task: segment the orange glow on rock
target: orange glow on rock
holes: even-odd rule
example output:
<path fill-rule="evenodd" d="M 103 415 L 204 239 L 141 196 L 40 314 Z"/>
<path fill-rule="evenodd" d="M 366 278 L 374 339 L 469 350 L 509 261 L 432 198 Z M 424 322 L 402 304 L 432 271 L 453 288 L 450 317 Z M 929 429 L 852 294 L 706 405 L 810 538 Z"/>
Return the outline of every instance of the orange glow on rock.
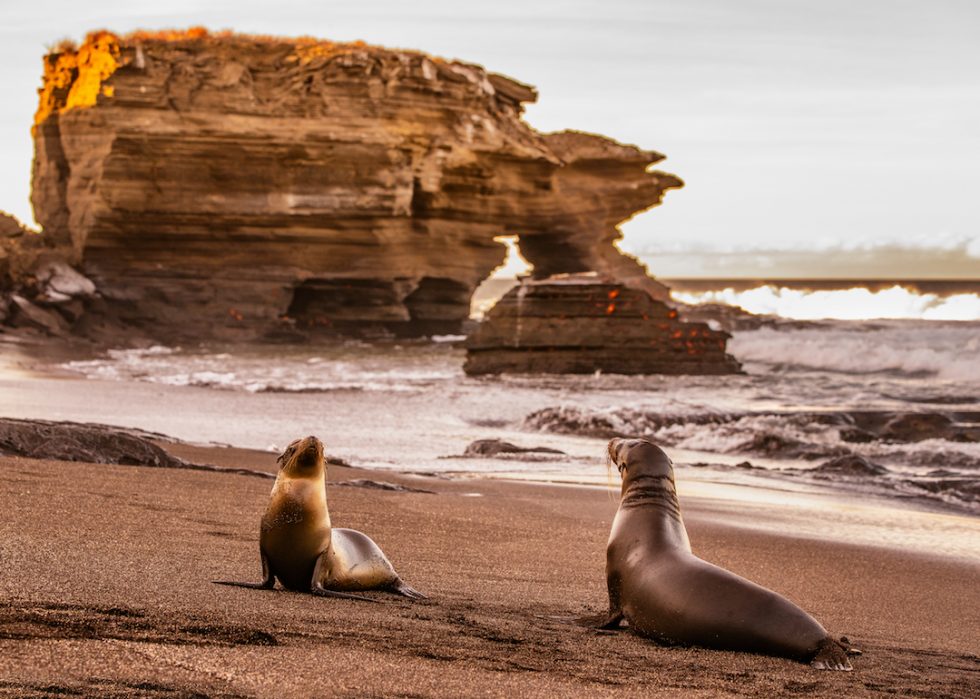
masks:
<path fill-rule="evenodd" d="M 41 123 L 52 113 L 60 113 L 73 108 L 82 108 L 94 105 L 100 93 L 110 98 L 114 90 L 109 86 L 103 87 L 103 83 L 119 66 L 119 50 L 118 37 L 110 32 L 103 30 L 88 34 L 83 45 L 75 52 L 67 50 L 58 54 L 50 54 L 45 57 L 45 69 L 42 87 L 39 91 L 39 104 L 32 129 L 33 136 L 37 125 Z"/>
<path fill-rule="evenodd" d="M 610 303 L 606 309 L 606 314 L 608 315 L 613 313 L 615 309 L 615 305 L 616 304 Z"/>
<path fill-rule="evenodd" d="M 345 49 L 366 49 L 373 48 L 363 41 L 337 43 L 306 36 L 298 39 L 264 35 L 236 34 L 229 29 L 213 33 L 204 27 L 198 26 L 185 29 L 168 29 L 153 31 L 137 30 L 121 36 L 106 30 L 90 31 L 81 47 L 74 49 L 70 43 L 62 42 L 45 57 L 43 83 L 39 91 L 39 103 L 32 128 L 32 137 L 36 132 L 36 127 L 52 114 L 95 105 L 99 96 L 113 97 L 113 87 L 102 85 L 120 66 L 120 45 L 130 45 L 142 42 L 172 42 L 194 40 L 214 41 L 241 38 L 254 42 L 281 43 L 294 44 L 294 54 L 288 60 L 298 61 L 304 65 L 318 58 L 333 56 Z"/>

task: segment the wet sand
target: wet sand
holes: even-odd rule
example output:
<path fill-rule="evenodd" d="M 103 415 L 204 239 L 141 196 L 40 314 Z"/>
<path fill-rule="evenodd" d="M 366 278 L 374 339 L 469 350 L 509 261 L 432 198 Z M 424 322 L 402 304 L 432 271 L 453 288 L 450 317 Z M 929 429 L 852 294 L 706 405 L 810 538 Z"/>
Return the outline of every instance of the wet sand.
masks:
<path fill-rule="evenodd" d="M 980 606 L 976 605 L 980 563 L 975 557 L 849 541 L 841 536 L 841 510 L 818 505 L 766 503 L 772 525 L 758 526 L 760 507 L 717 495 L 681 494 L 681 506 L 695 553 L 788 597 L 863 651 L 851 673 L 819 672 L 791 660 L 694 648 L 667 648 L 624 632 L 600 632 L 557 624 L 535 617 L 599 612 L 605 605 L 604 544 L 618 502 L 604 489 L 477 479 L 451 480 L 331 466 L 330 482 L 365 478 L 435 491 L 430 494 L 330 485 L 328 500 L 334 525 L 359 529 L 379 543 L 405 581 L 431 598 L 418 603 L 383 593 L 368 593 L 384 604 L 316 598 L 306 594 L 215 586 L 211 579 L 259 580 L 257 530 L 272 481 L 251 475 L 1 458 L 0 463 L 0 695 L 24 696 L 171 697 L 781 696 L 854 697 L 910 694 L 927 697 L 975 697 L 980 676 Z M 265 452 L 168 444 L 165 448 L 188 460 L 273 473 L 276 456 Z M 869 509 L 847 526 L 872 527 L 877 516 Z M 978 520 L 957 518 L 959 527 L 976 526 Z M 807 532 L 791 523 L 808 521 Z"/>

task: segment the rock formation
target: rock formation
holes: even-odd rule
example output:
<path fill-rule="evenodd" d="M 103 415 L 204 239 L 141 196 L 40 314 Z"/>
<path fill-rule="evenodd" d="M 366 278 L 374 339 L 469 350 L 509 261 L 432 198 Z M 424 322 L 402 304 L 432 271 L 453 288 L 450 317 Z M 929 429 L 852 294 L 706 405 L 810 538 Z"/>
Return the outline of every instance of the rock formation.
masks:
<path fill-rule="evenodd" d="M 563 275 L 542 281 L 527 281 L 507 292 L 489 312 L 477 331 L 466 339 L 467 359 L 463 369 L 470 375 L 509 373 L 592 373 L 598 371 L 621 374 L 723 374 L 740 373 L 741 367 L 725 350 L 728 333 L 713 330 L 705 323 L 687 323 L 679 320 L 677 311 L 651 297 L 646 291 L 603 280 L 594 275 Z"/>
<path fill-rule="evenodd" d="M 43 235 L 22 225 L 15 217 L 0 211 L 0 333 L 4 326 L 47 335 L 68 336 L 73 323 L 84 313 L 86 301 L 96 296 L 95 285 L 67 264 L 68 249 L 54 245 Z"/>
<path fill-rule="evenodd" d="M 534 88 L 475 65 L 364 45 L 223 35 L 193 30 L 173 35 L 92 33 L 81 48 L 65 47 L 47 56 L 36 121 L 32 201 L 37 219 L 51 243 L 70 247 L 72 259 L 97 286 L 102 298 L 76 326 L 76 332 L 94 332 L 93 316 L 113 317 L 150 335 L 171 340 L 189 337 L 244 339 L 292 337 L 299 331 L 377 332 L 413 335 L 460 331 L 475 287 L 503 261 L 505 249 L 494 237 L 515 236 L 536 277 L 590 270 L 664 293 L 637 262 L 615 250 L 619 223 L 660 202 L 665 190 L 683 186 L 675 176 L 647 169 L 664 156 L 574 130 L 542 135 L 521 121 L 522 105 L 537 99 Z"/>

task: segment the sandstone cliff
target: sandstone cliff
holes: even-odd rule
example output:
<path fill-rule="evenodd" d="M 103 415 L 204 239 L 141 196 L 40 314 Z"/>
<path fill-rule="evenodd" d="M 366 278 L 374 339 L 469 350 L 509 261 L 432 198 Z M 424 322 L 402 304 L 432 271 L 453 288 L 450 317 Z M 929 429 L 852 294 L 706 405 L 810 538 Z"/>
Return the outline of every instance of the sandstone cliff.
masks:
<path fill-rule="evenodd" d="M 665 190 L 683 186 L 675 176 L 647 169 L 664 156 L 582 132 L 539 134 L 521 121 L 522 105 L 538 97 L 531 87 L 474 65 L 364 45 L 209 34 L 202 30 L 170 35 L 93 33 L 82 47 L 47 55 L 36 123 L 32 204 L 50 242 L 71 247 L 75 261 L 95 283 L 103 300 L 87 315 L 113 316 L 158 338 L 215 337 L 226 339 L 287 336 L 296 331 L 390 332 L 410 335 L 460 331 L 475 287 L 503 261 L 505 249 L 494 237 L 518 235 L 521 252 L 535 268 L 535 278 L 589 270 L 657 290 L 641 266 L 615 249 L 619 223 L 660 202 Z"/>

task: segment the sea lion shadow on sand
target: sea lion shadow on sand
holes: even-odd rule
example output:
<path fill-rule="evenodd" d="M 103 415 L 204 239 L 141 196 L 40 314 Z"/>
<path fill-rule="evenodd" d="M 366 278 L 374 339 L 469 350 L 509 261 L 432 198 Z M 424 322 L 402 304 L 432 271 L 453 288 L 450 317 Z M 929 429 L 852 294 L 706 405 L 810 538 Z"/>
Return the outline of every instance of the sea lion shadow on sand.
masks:
<path fill-rule="evenodd" d="M 363 533 L 351 529 L 332 528 L 326 501 L 326 465 L 321 441 L 312 435 L 292 442 L 278 460 L 280 467 L 260 529 L 259 544 L 264 578 L 259 583 L 212 581 L 216 584 L 259 589 L 272 589 L 277 579 L 286 589 L 309 592 L 316 595 L 375 602 L 379 601 L 349 593 L 358 591 L 379 590 L 395 593 L 414 599 L 428 598 L 403 582 L 377 544 Z"/>
<path fill-rule="evenodd" d="M 606 573 L 610 607 L 606 614 L 581 617 L 540 617 L 563 623 L 608 630 L 619 628 L 625 619 L 633 632 L 667 645 L 690 645 L 717 649 L 750 652 L 807 661 L 816 669 L 851 671 L 848 654 L 860 654 L 845 643 L 836 641 L 813 617 L 780 595 L 694 556 L 680 512 L 670 460 L 662 450 L 645 440 L 612 439 L 606 450 L 623 477 L 622 498 L 608 539 Z"/>

